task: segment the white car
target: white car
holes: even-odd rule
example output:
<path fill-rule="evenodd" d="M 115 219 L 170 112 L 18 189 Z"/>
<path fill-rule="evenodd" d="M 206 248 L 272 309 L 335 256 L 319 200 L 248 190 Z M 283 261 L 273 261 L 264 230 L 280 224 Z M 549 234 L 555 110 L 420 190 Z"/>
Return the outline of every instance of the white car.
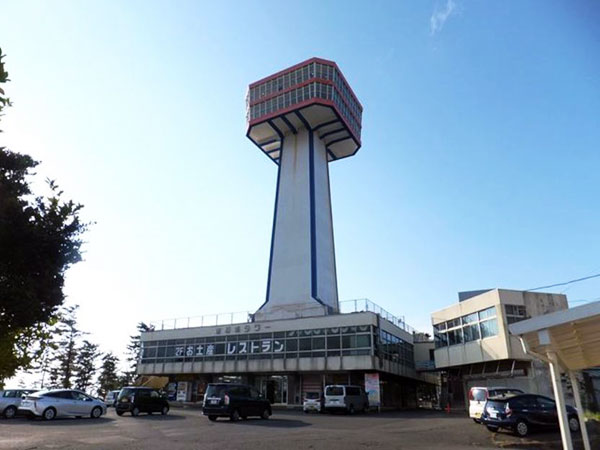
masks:
<path fill-rule="evenodd" d="M 21 402 L 19 408 L 19 412 L 34 417 L 41 417 L 45 420 L 51 420 L 57 417 L 73 416 L 78 417 L 88 416 L 92 418 L 98 418 L 107 412 L 105 403 L 82 392 L 75 390 L 69 390 L 61 389 L 59 390 L 50 390 L 37 392 L 27 396 Z"/>
<path fill-rule="evenodd" d="M 303 406 L 303 410 L 306 414 L 312 411 L 321 412 L 321 392 L 306 392 L 304 397 Z"/>
<path fill-rule="evenodd" d="M 116 404 L 117 400 L 120 390 L 112 390 L 107 393 L 105 397 L 104 402 L 107 406 L 108 407 L 117 405 Z"/>
<path fill-rule="evenodd" d="M 23 396 L 33 393 L 36 390 L 24 389 L 9 389 L 0 391 L 0 412 L 6 419 L 13 418 L 16 414 L 22 399 Z"/>
<path fill-rule="evenodd" d="M 500 387 L 471 387 L 468 394 L 469 404 L 469 416 L 477 423 L 479 423 L 487 399 L 491 397 L 504 396 L 518 394 L 523 394 L 522 390 L 516 388 Z"/>

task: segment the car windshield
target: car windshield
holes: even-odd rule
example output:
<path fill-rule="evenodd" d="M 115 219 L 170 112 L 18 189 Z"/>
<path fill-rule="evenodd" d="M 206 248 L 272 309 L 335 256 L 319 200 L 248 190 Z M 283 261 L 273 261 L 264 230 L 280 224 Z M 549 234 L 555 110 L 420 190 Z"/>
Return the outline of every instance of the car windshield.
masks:
<path fill-rule="evenodd" d="M 344 392 L 343 387 L 339 386 L 328 386 L 326 390 L 326 395 L 335 396 L 343 396 Z"/>
<path fill-rule="evenodd" d="M 313 400 L 318 399 L 320 398 L 320 394 L 317 392 L 307 392 L 305 398 L 309 400 Z"/>
<path fill-rule="evenodd" d="M 209 385 L 206 392 L 206 396 L 209 397 L 223 397 L 223 396 L 227 390 L 231 388 L 231 386 L 227 385 Z"/>
<path fill-rule="evenodd" d="M 486 391 L 483 389 L 471 389 L 470 394 L 471 392 L 471 400 L 476 401 L 485 401 L 486 399 Z"/>
<path fill-rule="evenodd" d="M 37 397 L 41 397 L 47 395 L 52 392 L 56 392 L 57 391 L 47 390 L 43 390 L 31 394 L 31 395 L 35 395 Z"/>
<path fill-rule="evenodd" d="M 487 411 L 491 409 L 497 411 L 504 411 L 506 407 L 506 401 L 498 400 L 488 400 L 485 406 L 486 406 Z"/>
<path fill-rule="evenodd" d="M 132 395 L 135 395 L 136 389 L 130 388 L 123 388 L 119 393 L 118 400 L 119 398 L 119 400 Z"/>
<path fill-rule="evenodd" d="M 489 396 L 492 397 L 506 396 L 519 394 L 523 393 L 521 390 L 517 389 L 497 389 L 493 390 L 489 390 Z"/>

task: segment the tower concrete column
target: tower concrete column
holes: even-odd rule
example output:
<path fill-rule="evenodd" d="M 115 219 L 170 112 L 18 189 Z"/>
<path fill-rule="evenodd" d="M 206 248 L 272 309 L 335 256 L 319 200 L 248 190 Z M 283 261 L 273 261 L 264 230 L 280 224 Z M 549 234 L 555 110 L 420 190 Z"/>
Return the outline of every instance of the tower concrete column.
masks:
<path fill-rule="evenodd" d="M 339 68 L 334 62 L 318 58 L 312 58 L 250 84 L 246 98 L 247 108 L 247 137 L 278 166 L 277 183 L 269 263 L 266 300 L 254 315 L 254 320 L 268 320 L 326 315 L 339 312 L 336 268 L 328 166 L 330 162 L 355 155 L 360 146 L 362 107 Z"/>
<path fill-rule="evenodd" d="M 282 137 L 281 155 L 278 176 L 266 300 L 256 314 L 257 320 L 267 316 L 271 319 L 320 315 L 338 311 L 338 298 L 327 152 L 324 144 L 311 129 L 304 127 Z"/>

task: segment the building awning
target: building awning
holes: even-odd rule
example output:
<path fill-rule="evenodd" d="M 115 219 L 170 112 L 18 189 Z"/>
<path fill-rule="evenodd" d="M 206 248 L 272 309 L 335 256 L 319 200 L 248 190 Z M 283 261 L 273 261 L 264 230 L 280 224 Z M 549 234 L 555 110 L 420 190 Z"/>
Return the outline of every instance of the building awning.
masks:
<path fill-rule="evenodd" d="M 519 335 L 526 343 L 528 348 L 533 352 L 544 355 L 549 351 L 554 351 L 557 355 L 560 363 L 565 370 L 579 370 L 596 366 L 600 366 L 600 302 L 594 302 L 573 308 L 535 317 L 530 319 L 512 324 L 509 328 L 512 335 Z"/>
<path fill-rule="evenodd" d="M 514 335 L 518 335 L 525 351 L 529 354 L 549 364 L 555 398 L 557 405 L 563 450 L 572 450 L 573 446 L 569 429 L 571 422 L 567 415 L 560 373 L 564 371 L 568 373 L 572 384 L 574 397 L 577 409 L 578 417 L 585 449 L 591 450 L 589 439 L 587 434 L 579 390 L 578 380 L 573 371 L 600 366 L 600 302 L 593 302 L 581 306 L 544 315 L 539 316 L 510 325 L 509 330 Z"/>

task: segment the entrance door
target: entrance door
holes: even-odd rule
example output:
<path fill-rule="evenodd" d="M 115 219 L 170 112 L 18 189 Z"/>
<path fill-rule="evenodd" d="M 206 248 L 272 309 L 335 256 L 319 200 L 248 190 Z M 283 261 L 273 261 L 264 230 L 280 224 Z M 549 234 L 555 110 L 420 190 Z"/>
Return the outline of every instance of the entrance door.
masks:
<path fill-rule="evenodd" d="M 268 376 L 261 379 L 261 391 L 269 401 L 272 404 L 288 404 L 287 385 L 287 376 Z"/>

